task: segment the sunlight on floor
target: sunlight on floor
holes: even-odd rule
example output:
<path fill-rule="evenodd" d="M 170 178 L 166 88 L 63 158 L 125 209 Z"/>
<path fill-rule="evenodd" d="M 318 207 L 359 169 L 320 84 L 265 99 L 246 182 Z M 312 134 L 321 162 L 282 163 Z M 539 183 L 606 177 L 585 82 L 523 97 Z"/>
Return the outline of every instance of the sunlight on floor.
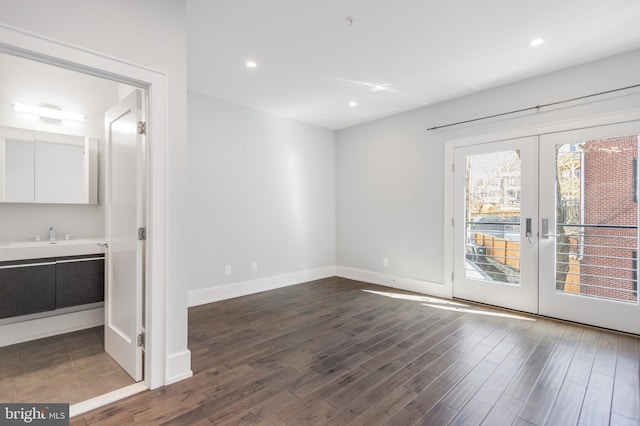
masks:
<path fill-rule="evenodd" d="M 423 303 L 424 306 L 440 309 L 474 314 L 491 316 L 522 320 L 529 321 L 537 321 L 533 318 L 512 314 L 504 313 L 505 312 L 489 311 L 481 310 L 464 307 L 456 307 L 436 305 L 428 304 Z"/>
<path fill-rule="evenodd" d="M 468 305 L 462 303 L 456 302 L 450 300 L 440 299 L 427 296 L 415 295 L 396 293 L 367 290 L 361 290 L 365 292 L 388 297 L 398 299 L 422 302 L 438 303 L 438 304 L 458 306 L 464 307 L 468 307 Z"/>
<path fill-rule="evenodd" d="M 423 306 L 446 310 L 482 315 L 530 321 L 537 321 L 534 318 L 502 312 L 476 309 L 471 308 L 470 305 L 450 300 L 435 298 L 429 296 L 377 291 L 364 289 L 361 291 L 369 293 L 396 299 L 421 302 L 429 302 L 427 303 L 422 303 Z"/>

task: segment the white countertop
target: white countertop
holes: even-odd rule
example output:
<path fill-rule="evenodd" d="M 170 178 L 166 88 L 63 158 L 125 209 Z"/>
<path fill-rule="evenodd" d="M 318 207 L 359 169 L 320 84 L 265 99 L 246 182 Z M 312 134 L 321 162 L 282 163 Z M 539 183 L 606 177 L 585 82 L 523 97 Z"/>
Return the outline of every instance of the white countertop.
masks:
<path fill-rule="evenodd" d="M 105 247 L 98 244 L 105 243 L 105 239 L 101 238 L 89 238 L 87 239 L 78 239 L 50 241 L 40 241 L 0 242 L 0 261 L 6 261 L 41 258 L 71 256 L 88 254 L 105 253 Z"/>

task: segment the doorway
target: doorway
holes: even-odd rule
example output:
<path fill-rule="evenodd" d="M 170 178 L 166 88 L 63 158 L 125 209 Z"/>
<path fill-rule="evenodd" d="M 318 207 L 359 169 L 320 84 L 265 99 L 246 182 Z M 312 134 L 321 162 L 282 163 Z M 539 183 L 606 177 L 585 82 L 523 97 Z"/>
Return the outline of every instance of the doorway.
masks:
<path fill-rule="evenodd" d="M 129 112 L 111 115 L 109 133 L 118 137 L 103 144 L 103 158 L 111 157 L 115 161 L 107 161 L 116 173 L 103 175 L 103 178 L 115 175 L 120 179 L 111 180 L 107 185 L 110 194 L 101 197 L 107 211 L 112 210 L 116 214 L 108 214 L 108 232 L 98 234 L 111 243 L 107 252 L 107 274 L 106 281 L 108 296 L 105 308 L 105 327 L 88 329 L 84 332 L 74 332 L 17 345 L 0 352 L 7 355 L 7 359 L 16 359 L 19 363 L 25 356 L 20 354 L 30 353 L 30 358 L 34 358 L 33 348 L 38 346 L 39 364 L 38 372 L 46 373 L 49 366 L 60 371 L 65 360 L 77 365 L 78 355 L 86 365 L 89 358 L 95 359 L 103 366 L 120 364 L 134 382 L 143 380 L 144 343 L 143 339 L 144 313 L 144 281 L 147 271 L 145 239 L 138 239 L 138 228 L 146 229 L 147 201 L 147 153 L 145 132 L 138 132 L 137 128 L 146 107 L 146 97 L 147 87 L 136 88 L 124 81 L 114 81 L 112 76 L 100 76 L 62 62 L 53 64 L 51 58 L 43 58 L 7 47 L 0 44 L 0 51 L 18 58 L 75 75 L 84 74 L 82 80 L 109 81 L 116 91 L 116 100 L 119 95 L 117 90 L 133 90 L 132 96 L 123 97 Z M 95 357 L 96 339 L 106 346 L 107 351 L 118 363 L 106 362 Z M 113 387 L 101 388 L 111 391 L 130 383 L 119 374 L 117 379 L 111 380 Z M 132 168 L 124 164 L 131 152 L 130 145 L 123 144 L 132 133 L 134 138 Z M 100 117 L 92 117 L 101 127 L 101 140 L 105 132 L 104 126 L 105 120 L 104 109 Z M 122 233 L 130 223 L 134 223 L 131 235 L 123 239 Z M 130 278 L 131 263 L 135 285 L 123 284 L 123 280 Z M 52 359 L 46 349 L 55 347 L 57 359 Z M 131 203 L 131 193 L 134 197 L 132 210 L 130 205 L 123 208 L 122 201 Z M 79 395 L 94 395 L 93 391 L 83 390 Z M 134 295 L 122 293 L 125 288 L 134 290 Z M 128 351 L 124 351 L 120 341 L 127 341 Z M 85 365 L 84 373 L 92 375 L 90 366 Z M 68 329 L 75 330 L 84 327 L 70 324 Z M 133 172 L 133 179 L 129 176 L 122 176 L 124 171 Z M 66 343 L 77 340 L 81 342 L 74 346 Z M 133 318 L 135 330 L 131 331 L 130 323 Z M 137 183 L 131 192 L 132 181 Z M 107 156 L 107 151 L 117 145 Z M 104 379 L 101 386 L 110 381 Z M 44 65 L 39 59 L 50 63 Z M 132 220 L 126 219 L 129 215 L 133 216 Z M 75 85 L 81 80 L 76 77 Z M 43 316 L 40 322 L 47 322 Z M 116 371 L 119 367 L 110 369 Z"/>
<path fill-rule="evenodd" d="M 464 146 L 454 148 L 453 253 L 453 296 L 498 306 L 636 334 L 640 334 L 640 306 L 638 302 L 638 140 L 640 121 L 621 123 Z"/>
<path fill-rule="evenodd" d="M 154 389 L 192 376 L 190 365 L 190 351 L 167 338 L 181 336 L 179 314 L 179 308 L 174 301 L 169 300 L 167 269 L 167 188 L 168 106 L 170 101 L 167 73 L 80 48 L 45 37 L 24 32 L 0 23 L 0 52 L 12 54 L 92 75 L 142 88 L 148 92 L 147 133 L 153 136 L 153 146 L 148 151 L 148 186 L 153 189 L 148 192 L 147 245 L 145 272 L 145 299 L 143 312 L 146 336 L 143 358 L 144 380 L 141 385 Z M 170 309 L 178 313 L 178 320 L 173 316 L 171 323 L 167 319 Z"/>

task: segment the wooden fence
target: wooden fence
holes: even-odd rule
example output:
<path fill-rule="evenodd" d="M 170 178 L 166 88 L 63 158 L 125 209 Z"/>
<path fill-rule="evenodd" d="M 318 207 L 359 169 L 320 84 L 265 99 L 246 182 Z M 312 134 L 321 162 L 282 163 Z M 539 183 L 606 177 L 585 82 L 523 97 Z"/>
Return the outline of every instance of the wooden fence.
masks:
<path fill-rule="evenodd" d="M 512 241 L 490 235 L 479 233 L 475 233 L 475 241 L 476 245 L 485 247 L 485 256 L 490 257 L 497 262 L 510 267 L 516 271 L 520 271 L 520 242 Z M 580 293 L 580 261 L 571 256 L 569 260 L 569 272 L 566 278 L 564 290 L 566 292 Z M 577 241 L 571 237 L 571 244 L 577 246 Z"/>
<path fill-rule="evenodd" d="M 485 255 L 500 263 L 510 267 L 515 270 L 520 271 L 520 243 L 489 235 L 480 233 L 475 233 L 475 240 L 477 245 L 481 245 L 485 247 Z"/>

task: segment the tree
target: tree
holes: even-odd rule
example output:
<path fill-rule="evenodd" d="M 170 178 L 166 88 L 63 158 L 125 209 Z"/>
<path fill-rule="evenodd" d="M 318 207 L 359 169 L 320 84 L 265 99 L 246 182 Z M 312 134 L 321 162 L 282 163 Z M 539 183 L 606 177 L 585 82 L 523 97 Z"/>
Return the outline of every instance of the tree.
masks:
<path fill-rule="evenodd" d="M 569 237 L 570 227 L 561 226 L 561 224 L 568 224 L 572 220 L 567 216 L 566 201 L 578 200 L 580 196 L 580 181 L 581 177 L 577 171 L 581 169 L 581 156 L 579 151 L 570 149 L 569 151 L 561 150 L 563 148 L 572 148 L 576 145 L 556 145 L 556 232 L 556 290 L 564 291 L 567 277 L 570 266 L 570 257 L 571 241 Z"/>

